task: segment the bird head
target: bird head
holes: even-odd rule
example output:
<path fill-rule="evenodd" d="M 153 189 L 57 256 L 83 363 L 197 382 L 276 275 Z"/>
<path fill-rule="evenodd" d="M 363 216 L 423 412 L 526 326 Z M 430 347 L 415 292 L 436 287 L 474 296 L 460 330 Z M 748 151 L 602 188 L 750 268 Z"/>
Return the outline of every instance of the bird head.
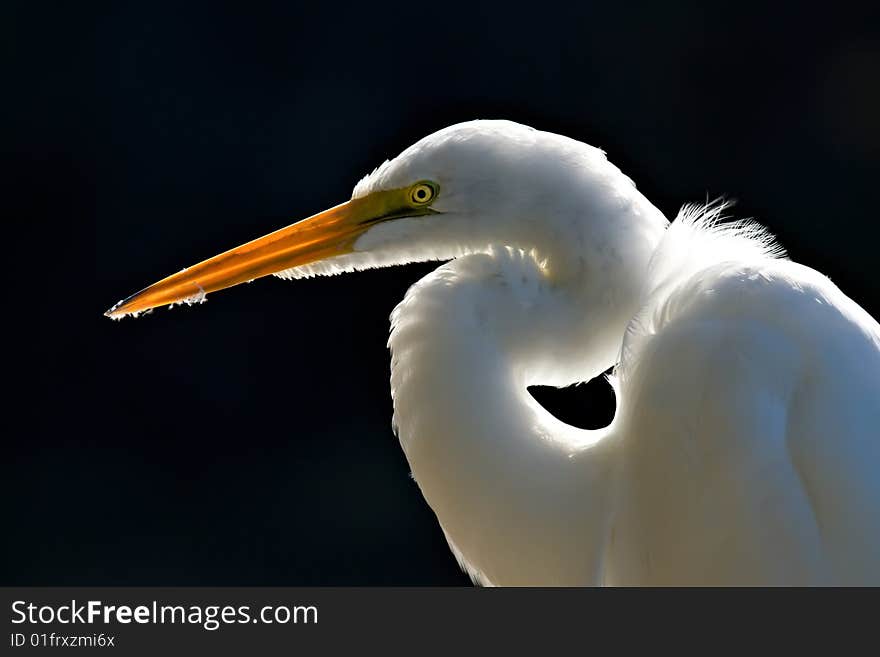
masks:
<path fill-rule="evenodd" d="M 473 121 L 448 127 L 420 140 L 392 160 L 385 162 L 355 186 L 350 200 L 178 272 L 117 303 L 104 314 L 113 318 L 134 315 L 156 307 L 200 300 L 209 293 L 272 274 L 285 278 L 298 278 L 422 261 L 445 260 L 490 249 L 493 245 L 536 250 L 546 257 L 565 248 L 582 259 L 588 254 L 585 232 L 577 229 L 585 216 L 606 216 L 636 192 L 631 182 L 605 159 L 603 152 L 580 142 L 507 121 Z"/>

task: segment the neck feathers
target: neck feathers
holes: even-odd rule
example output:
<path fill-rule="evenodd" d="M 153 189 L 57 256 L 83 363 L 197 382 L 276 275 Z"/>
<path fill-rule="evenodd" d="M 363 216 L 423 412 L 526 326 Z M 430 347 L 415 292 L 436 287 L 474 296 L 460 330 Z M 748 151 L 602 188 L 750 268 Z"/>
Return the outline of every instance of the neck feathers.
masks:
<path fill-rule="evenodd" d="M 639 310 L 627 325 L 621 362 L 627 364 L 624 373 L 638 361 L 638 355 L 645 340 L 659 331 L 674 317 L 678 316 L 697 295 L 691 293 L 677 294 L 684 289 L 696 290 L 714 280 L 706 274 L 728 263 L 741 267 L 761 264 L 772 260 L 785 258 L 785 252 L 766 229 L 751 220 L 726 221 L 725 211 L 733 204 L 722 199 L 704 204 L 691 204 L 684 206 L 659 243 L 650 261 L 639 304 Z"/>

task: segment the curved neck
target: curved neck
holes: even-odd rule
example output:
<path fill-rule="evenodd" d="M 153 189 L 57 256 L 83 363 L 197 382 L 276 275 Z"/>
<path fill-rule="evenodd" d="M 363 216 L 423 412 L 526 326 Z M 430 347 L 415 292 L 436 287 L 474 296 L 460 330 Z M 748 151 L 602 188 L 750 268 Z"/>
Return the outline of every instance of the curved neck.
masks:
<path fill-rule="evenodd" d="M 502 243 L 523 249 L 501 247 L 455 259 L 413 286 L 392 316 L 392 390 L 398 434 L 414 476 L 461 563 L 476 581 L 488 584 L 595 584 L 601 582 L 615 476 L 614 425 L 593 433 L 565 425 L 542 408 L 526 391 L 530 384 L 564 385 L 589 380 L 617 363 L 627 323 L 637 311 L 647 282 L 649 262 L 668 222 L 617 169 L 604 163 L 598 176 L 574 169 L 576 196 L 567 211 L 546 216 L 539 206 L 518 208 L 515 219 L 506 223 Z M 474 220 L 470 232 L 478 233 L 482 224 Z M 475 244 L 491 236 L 474 234 Z"/>
<path fill-rule="evenodd" d="M 564 297 L 555 297 L 534 260 L 501 249 L 494 254 L 474 254 L 449 263 L 413 286 L 392 316 L 392 390 L 398 434 L 416 481 L 436 515 L 463 567 L 480 583 L 510 585 L 596 583 L 602 571 L 613 466 L 607 431 L 589 432 L 570 427 L 551 416 L 531 398 L 525 387 L 541 374 L 533 368 L 537 357 L 548 345 L 528 338 L 547 329 L 530 321 L 562 312 Z M 555 309 L 534 307 L 539 302 L 558 304 Z"/>

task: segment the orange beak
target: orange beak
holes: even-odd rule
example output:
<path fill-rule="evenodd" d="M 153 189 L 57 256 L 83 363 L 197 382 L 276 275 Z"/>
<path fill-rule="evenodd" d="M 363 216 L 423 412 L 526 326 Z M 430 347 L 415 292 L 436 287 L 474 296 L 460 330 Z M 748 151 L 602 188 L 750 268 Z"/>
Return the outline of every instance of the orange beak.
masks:
<path fill-rule="evenodd" d="M 129 314 L 135 314 L 163 305 L 202 300 L 206 294 L 284 270 L 352 252 L 357 239 L 375 224 L 397 218 L 435 213 L 428 208 L 413 208 L 407 201 L 406 190 L 385 190 L 354 199 L 218 255 L 163 279 L 114 305 L 105 315 L 117 319 Z"/>

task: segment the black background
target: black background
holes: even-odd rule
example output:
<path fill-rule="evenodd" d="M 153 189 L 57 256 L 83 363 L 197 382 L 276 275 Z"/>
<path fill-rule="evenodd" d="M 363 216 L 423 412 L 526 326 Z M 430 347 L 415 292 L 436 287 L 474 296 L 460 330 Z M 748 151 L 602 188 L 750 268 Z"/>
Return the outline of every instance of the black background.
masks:
<path fill-rule="evenodd" d="M 726 193 L 738 199 L 737 215 L 757 217 L 773 231 L 794 258 L 823 271 L 875 316 L 880 315 L 876 270 L 880 137 L 880 49 L 876 9 L 786 2 L 755 10 L 740 3 L 423 3 L 18 3 L 2 4 L 4 206 L 5 366 L 1 584 L 181 585 L 466 584 L 414 483 L 390 427 L 386 317 L 409 285 L 433 267 L 422 265 L 300 282 L 266 279 L 215 295 L 204 306 L 156 312 L 138 321 L 110 322 L 101 313 L 116 300 L 173 271 L 343 200 L 361 176 L 426 133 L 471 118 L 508 118 L 599 145 L 671 219 L 681 203 Z M 583 426 L 600 425 L 612 407 L 602 384 L 540 396 L 557 414 Z"/>

